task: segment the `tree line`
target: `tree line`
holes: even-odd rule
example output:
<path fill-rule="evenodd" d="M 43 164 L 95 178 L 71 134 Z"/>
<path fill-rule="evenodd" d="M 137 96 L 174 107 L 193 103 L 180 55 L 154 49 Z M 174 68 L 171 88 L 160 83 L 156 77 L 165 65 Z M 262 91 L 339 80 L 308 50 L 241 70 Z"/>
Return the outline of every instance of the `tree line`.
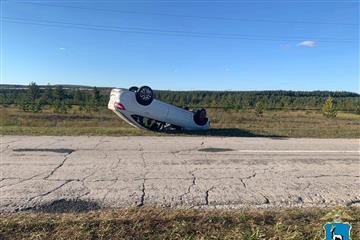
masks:
<path fill-rule="evenodd" d="M 8 88 L 0 88 L 0 104 L 5 105 L 15 105 L 25 111 L 40 112 L 44 106 L 49 106 L 57 113 L 67 113 L 70 107 L 77 104 L 80 110 L 89 112 L 94 111 L 98 111 L 99 107 L 106 105 L 107 100 L 107 96 L 95 87 L 91 89 L 81 90 L 78 88 L 64 88 L 62 85 L 39 87 L 36 83 L 32 82 L 26 87 Z"/>
<path fill-rule="evenodd" d="M 249 109 L 255 109 L 257 103 L 261 103 L 263 108 L 269 110 L 283 109 L 290 110 L 321 110 L 324 103 L 330 95 L 333 99 L 337 109 L 341 111 L 355 111 L 359 106 L 360 95 L 355 93 L 345 92 L 315 91 L 310 92 L 302 91 L 218 91 L 159 91 L 154 93 L 158 99 L 180 106 L 187 105 L 191 107 L 198 107 L 198 106 L 210 108 Z"/>
<path fill-rule="evenodd" d="M 360 95 L 356 93 L 346 92 L 316 91 L 174 91 L 154 90 L 155 98 L 180 107 L 187 106 L 191 108 L 200 108 L 198 107 L 213 108 L 244 109 L 254 109 L 259 108 L 267 110 L 283 109 L 286 110 L 321 110 L 330 95 L 334 108 L 339 111 L 360 112 Z M 107 88 L 73 87 L 57 85 L 39 86 L 33 82 L 27 86 L 7 87 L 0 88 L 0 104 L 5 105 L 16 105 L 24 111 L 40 112 L 44 106 L 50 106 L 55 112 L 66 113 L 71 106 L 76 105 L 83 111 L 96 111 L 101 107 L 106 107 L 111 89 Z"/>

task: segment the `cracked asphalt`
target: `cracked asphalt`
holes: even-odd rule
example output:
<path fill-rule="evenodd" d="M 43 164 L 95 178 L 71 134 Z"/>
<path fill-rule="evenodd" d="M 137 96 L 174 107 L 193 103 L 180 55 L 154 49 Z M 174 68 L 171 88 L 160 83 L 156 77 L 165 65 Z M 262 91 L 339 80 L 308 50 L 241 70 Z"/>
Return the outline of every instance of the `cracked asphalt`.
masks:
<path fill-rule="evenodd" d="M 12 212 L 30 210 L 56 211 L 77 210 L 157 205 L 171 207 L 198 208 L 286 207 L 321 207 L 337 205 L 360 205 L 360 156 L 358 139 L 303 139 L 257 138 L 183 137 L 107 137 L 1 136 L 0 187 L 0 212 Z"/>

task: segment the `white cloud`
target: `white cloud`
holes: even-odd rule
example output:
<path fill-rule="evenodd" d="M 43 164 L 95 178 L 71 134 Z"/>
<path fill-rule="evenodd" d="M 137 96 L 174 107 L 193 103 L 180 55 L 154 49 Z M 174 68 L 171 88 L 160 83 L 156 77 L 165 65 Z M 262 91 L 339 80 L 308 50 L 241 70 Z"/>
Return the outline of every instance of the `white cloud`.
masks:
<path fill-rule="evenodd" d="M 315 47 L 316 47 L 316 42 L 314 41 L 308 40 L 304 40 L 306 41 L 303 41 L 297 44 L 297 46 L 308 47 L 312 48 Z"/>
<path fill-rule="evenodd" d="M 60 47 L 60 48 L 58 49 L 62 51 L 66 49 L 62 47 Z"/>

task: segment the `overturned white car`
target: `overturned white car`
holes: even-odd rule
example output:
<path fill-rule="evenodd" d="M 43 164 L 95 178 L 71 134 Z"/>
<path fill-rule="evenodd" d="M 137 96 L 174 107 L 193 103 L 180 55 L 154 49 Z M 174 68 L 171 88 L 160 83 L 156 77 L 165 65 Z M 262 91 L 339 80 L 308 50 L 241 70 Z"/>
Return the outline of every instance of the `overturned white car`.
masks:
<path fill-rule="evenodd" d="M 207 130 L 210 126 L 210 119 L 206 118 L 206 109 L 201 109 L 194 112 L 184 108 L 180 108 L 155 99 L 154 100 L 152 88 L 145 86 L 139 88 L 135 87 L 132 87 L 128 90 L 124 89 L 112 89 L 110 96 L 110 100 L 108 104 L 108 108 L 113 111 L 126 122 L 137 128 L 146 129 L 156 131 L 187 130 L 191 131 L 198 130 Z"/>

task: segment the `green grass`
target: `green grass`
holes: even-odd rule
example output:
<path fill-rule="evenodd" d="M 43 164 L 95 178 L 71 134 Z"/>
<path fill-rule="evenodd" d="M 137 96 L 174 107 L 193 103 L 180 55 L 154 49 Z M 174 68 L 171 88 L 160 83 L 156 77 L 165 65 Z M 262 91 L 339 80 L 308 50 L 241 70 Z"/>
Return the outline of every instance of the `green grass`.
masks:
<path fill-rule="evenodd" d="M 253 111 L 225 110 L 218 110 L 210 109 L 209 114 L 212 120 L 212 127 L 210 131 L 195 133 L 185 133 L 185 135 L 231 136 L 303 137 L 326 138 L 360 138 L 360 115 L 340 112 L 335 119 L 329 119 L 325 117 L 320 113 L 315 111 L 266 111 L 262 117 L 257 117 Z M 53 113 L 49 108 L 40 113 L 33 113 L 25 112 L 13 107 L 0 107 L 0 134 L 7 135 L 103 135 L 118 136 L 141 135 L 165 135 L 136 129 L 130 126 L 120 119 L 113 113 L 105 108 L 101 109 L 99 112 L 87 113 L 81 112 L 74 106 L 68 114 L 59 114 Z"/>
<path fill-rule="evenodd" d="M 89 212 L 83 213 L 16 213 L 0 215 L 0 239 L 132 239 L 245 239 L 249 240 L 253 239 L 292 240 L 298 239 L 319 240 L 324 238 L 323 225 L 333 219 L 324 217 L 334 209 L 296 209 L 274 210 L 194 210 L 155 208 L 135 208 L 133 209 L 121 209 Z M 360 239 L 360 208 L 353 207 L 340 210 L 352 218 L 345 220 L 352 225 L 351 235 L 353 240 Z"/>

